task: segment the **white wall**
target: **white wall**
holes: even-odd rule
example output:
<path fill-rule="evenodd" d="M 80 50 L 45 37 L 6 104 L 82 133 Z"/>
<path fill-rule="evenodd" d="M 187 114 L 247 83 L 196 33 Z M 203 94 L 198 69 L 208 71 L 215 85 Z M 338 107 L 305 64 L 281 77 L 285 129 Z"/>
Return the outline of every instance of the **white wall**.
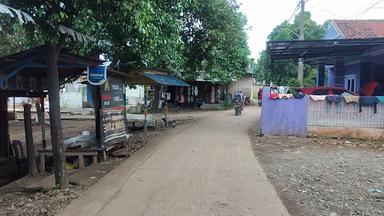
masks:
<path fill-rule="evenodd" d="M 252 98 L 253 96 L 253 85 L 254 79 L 250 76 L 245 76 L 239 80 L 232 82 L 229 86 L 229 93 L 233 95 L 239 89 L 241 89 L 244 94 L 248 97 Z"/>

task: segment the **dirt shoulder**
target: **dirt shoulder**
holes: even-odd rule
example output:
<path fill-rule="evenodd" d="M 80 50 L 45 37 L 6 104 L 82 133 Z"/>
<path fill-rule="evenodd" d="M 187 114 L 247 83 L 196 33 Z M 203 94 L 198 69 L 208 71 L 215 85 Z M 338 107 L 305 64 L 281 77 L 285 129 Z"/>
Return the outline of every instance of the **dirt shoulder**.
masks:
<path fill-rule="evenodd" d="M 384 215 L 384 145 L 380 142 L 372 142 L 357 140 L 318 138 L 309 138 L 262 136 L 258 136 L 258 126 L 256 122 L 250 133 L 254 151 L 263 168 L 291 215 L 303 215 L 307 216 L 314 215 Z"/>

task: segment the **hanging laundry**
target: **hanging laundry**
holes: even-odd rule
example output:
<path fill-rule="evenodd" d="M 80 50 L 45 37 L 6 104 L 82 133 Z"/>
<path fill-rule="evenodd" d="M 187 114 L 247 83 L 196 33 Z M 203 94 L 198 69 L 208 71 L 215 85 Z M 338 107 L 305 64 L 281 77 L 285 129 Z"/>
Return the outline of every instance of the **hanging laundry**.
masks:
<path fill-rule="evenodd" d="M 292 99 L 293 98 L 293 94 L 279 94 L 279 99 Z"/>
<path fill-rule="evenodd" d="M 277 88 L 271 88 L 270 91 L 269 99 L 274 100 L 280 99 L 279 98 L 279 93 Z"/>
<path fill-rule="evenodd" d="M 324 95 L 310 95 L 310 98 L 314 101 L 324 101 L 326 98 L 326 96 Z"/>
<path fill-rule="evenodd" d="M 305 94 L 301 92 L 300 92 L 293 94 L 293 97 L 296 99 L 303 99 L 305 96 Z"/>
<path fill-rule="evenodd" d="M 359 101 L 359 96 L 343 96 L 344 99 L 347 104 L 352 103 L 358 103 Z"/>
<path fill-rule="evenodd" d="M 384 96 L 376 96 L 378 104 L 379 103 L 380 104 L 384 104 Z"/>
<path fill-rule="evenodd" d="M 374 108 L 374 113 L 377 113 L 377 104 L 378 102 L 376 97 L 374 96 L 363 96 L 365 97 L 360 97 L 359 102 L 359 110 L 360 114 L 362 111 L 362 107 L 365 106 L 373 106 Z"/>
<path fill-rule="evenodd" d="M 274 100 L 279 99 L 279 94 L 277 93 L 271 92 L 269 98 L 270 99 Z"/>
<path fill-rule="evenodd" d="M 335 103 L 337 104 L 341 102 L 342 100 L 341 101 L 341 96 L 337 95 L 329 95 L 327 96 L 326 97 L 326 101 L 329 103 Z"/>

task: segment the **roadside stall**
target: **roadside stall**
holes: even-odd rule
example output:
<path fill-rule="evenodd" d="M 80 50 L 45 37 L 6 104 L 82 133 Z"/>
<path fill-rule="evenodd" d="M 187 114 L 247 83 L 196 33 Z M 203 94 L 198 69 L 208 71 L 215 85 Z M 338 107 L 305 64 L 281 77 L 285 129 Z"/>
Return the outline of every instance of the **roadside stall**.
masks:
<path fill-rule="evenodd" d="M 47 51 L 45 46 L 39 46 L 25 51 L 0 58 L 0 166 L 1 176 L 8 174 L 4 170 L 16 172 L 15 164 L 23 164 L 28 158 L 32 161 L 36 161 L 33 154 L 28 154 L 37 150 L 40 157 L 40 171 L 44 172 L 46 169 L 46 157 L 53 155 L 49 137 L 46 137 L 45 128 L 47 122 L 43 119 L 38 118 L 41 129 L 41 134 L 33 134 L 31 116 L 31 105 L 24 105 L 24 114 L 25 144 L 12 135 L 18 131 L 11 131 L 9 127 L 8 108 L 8 98 L 19 97 L 30 98 L 34 100 L 38 97 L 39 104 L 35 107 L 41 109 L 42 113 L 50 111 L 45 109 L 44 100 L 48 94 L 47 87 Z M 124 142 L 127 138 L 127 126 L 125 116 L 123 81 L 126 79 L 125 74 L 112 70 L 108 70 L 108 77 L 105 76 L 105 82 L 101 82 L 99 86 L 93 86 L 96 107 L 95 118 L 96 130 L 91 133 L 87 131 L 79 131 L 79 135 L 63 141 L 66 148 L 65 156 L 70 157 L 75 157 L 79 168 L 83 167 L 86 163 L 85 158 L 90 158 L 92 163 L 97 163 L 100 153 L 105 153 L 108 147 L 119 142 Z M 97 67 L 103 63 L 101 60 L 72 54 L 67 50 L 63 50 L 59 56 L 58 61 L 58 69 L 60 86 L 78 79 L 79 77 L 88 75 L 86 72 L 88 68 Z M 27 150 L 28 157 L 24 154 Z"/>
<path fill-rule="evenodd" d="M 168 75 L 167 71 L 157 69 L 145 68 L 140 71 L 134 72 L 129 74 L 127 80 L 124 84 L 131 85 L 139 85 L 144 86 L 145 91 L 144 102 L 144 114 L 136 114 L 134 115 L 127 113 L 127 120 L 130 122 L 138 122 L 142 121 L 144 126 L 144 130 L 147 131 L 149 116 L 149 107 L 148 100 L 151 104 L 152 110 L 158 110 L 159 106 L 163 107 L 164 115 L 165 116 L 161 118 L 167 126 L 168 116 L 168 102 L 171 98 L 171 94 L 167 90 L 168 86 L 175 87 L 189 87 L 188 84 L 172 75 Z M 152 96 L 152 100 L 148 99 Z"/>

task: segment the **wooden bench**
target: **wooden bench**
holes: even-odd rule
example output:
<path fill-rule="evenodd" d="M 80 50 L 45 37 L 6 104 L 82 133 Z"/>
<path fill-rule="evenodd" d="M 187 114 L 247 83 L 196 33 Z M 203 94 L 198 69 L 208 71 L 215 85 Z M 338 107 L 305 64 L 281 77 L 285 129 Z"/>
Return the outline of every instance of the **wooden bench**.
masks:
<path fill-rule="evenodd" d="M 65 152 L 65 156 L 74 156 L 78 157 L 79 168 L 83 168 L 85 166 L 84 163 L 84 156 L 92 156 L 93 162 L 93 164 L 97 164 L 98 160 L 97 156 L 98 156 L 99 151 L 97 150 L 68 150 L 66 151 Z M 43 149 L 38 150 L 38 151 L 40 158 L 40 170 L 41 172 L 45 172 L 45 157 L 48 156 L 53 156 L 53 154 L 52 150 L 44 149 Z"/>

